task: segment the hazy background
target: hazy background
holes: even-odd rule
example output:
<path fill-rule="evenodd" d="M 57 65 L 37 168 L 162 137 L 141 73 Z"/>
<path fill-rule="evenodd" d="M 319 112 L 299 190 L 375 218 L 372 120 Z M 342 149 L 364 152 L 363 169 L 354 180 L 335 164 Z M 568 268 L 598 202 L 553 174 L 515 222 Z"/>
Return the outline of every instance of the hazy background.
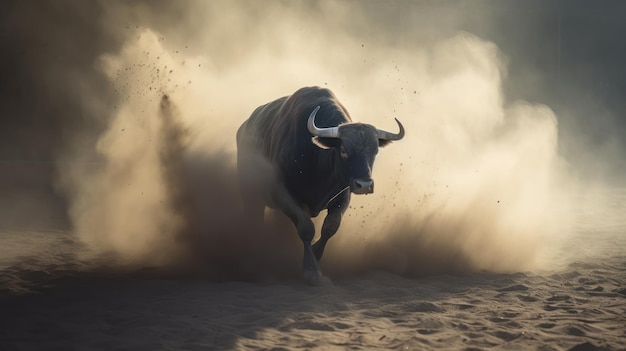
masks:
<path fill-rule="evenodd" d="M 0 226 L 26 239 L 44 230 L 70 230 L 71 237 L 97 254 L 108 254 L 136 263 L 180 268 L 203 267 L 218 275 L 228 272 L 244 278 L 299 264 L 301 247 L 282 217 L 269 213 L 271 225 L 258 231 L 241 225 L 233 155 L 235 130 L 255 107 L 311 84 L 332 88 L 356 120 L 394 131 L 396 116 L 407 126 L 407 138 L 381 151 L 374 171 L 377 194 L 355 198 L 337 237 L 330 242 L 324 268 L 337 275 L 372 268 L 407 274 L 483 269 L 509 271 L 543 266 L 547 253 L 572 230 L 572 197 L 598 186 L 624 186 L 626 72 L 622 66 L 626 51 L 620 40 L 626 4 L 618 1 L 341 1 L 189 1 L 8 1 L 0 5 L 2 78 L 0 82 Z"/>

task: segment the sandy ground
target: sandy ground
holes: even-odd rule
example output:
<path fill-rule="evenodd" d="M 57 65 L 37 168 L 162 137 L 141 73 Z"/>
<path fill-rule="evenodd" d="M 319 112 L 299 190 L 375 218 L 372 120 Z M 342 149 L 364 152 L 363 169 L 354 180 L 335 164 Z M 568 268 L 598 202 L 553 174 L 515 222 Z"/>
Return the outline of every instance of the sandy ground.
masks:
<path fill-rule="evenodd" d="M 334 282 L 333 286 L 311 287 L 298 282 L 286 282 L 268 285 L 237 282 L 213 283 L 201 280 L 152 279 L 132 277 L 72 279 L 63 283 L 61 287 L 41 294 L 5 297 L 1 302 L 0 333 L 0 350 L 78 349 L 187 350 L 216 349 L 400 349 L 468 349 L 617 350 L 626 348 L 626 257 L 609 259 L 602 263 L 576 263 L 561 271 L 548 275 L 524 273 L 510 274 L 475 274 L 460 276 L 439 276 L 421 279 L 406 279 L 383 271 Z"/>
<path fill-rule="evenodd" d="M 101 262 L 82 262 L 76 257 L 71 236 L 67 231 L 4 232 L 2 236 L 2 273 L 0 280 L 0 350 L 161 350 L 261 349 L 274 350 L 366 350 L 379 349 L 412 350 L 446 349 L 567 350 L 626 350 L 626 226 L 613 224 L 604 228 L 580 226 L 563 250 L 570 263 L 542 272 L 443 274 L 411 279 L 380 270 L 336 279 L 331 286 L 311 287 L 297 280 L 285 280 L 262 284 L 246 282 L 214 282 L 200 277 L 166 276 L 147 270 L 111 271 Z"/>

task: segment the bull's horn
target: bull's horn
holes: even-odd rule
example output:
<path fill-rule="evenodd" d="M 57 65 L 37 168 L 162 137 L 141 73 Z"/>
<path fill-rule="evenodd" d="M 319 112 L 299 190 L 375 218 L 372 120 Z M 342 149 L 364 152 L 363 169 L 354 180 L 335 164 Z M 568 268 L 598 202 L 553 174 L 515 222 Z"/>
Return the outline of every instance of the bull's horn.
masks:
<path fill-rule="evenodd" d="M 316 127 L 315 122 L 315 117 L 321 106 L 317 106 L 310 115 L 308 119 L 307 126 L 309 131 L 312 135 L 320 137 L 333 138 L 339 138 L 339 127 L 320 128 Z"/>
<path fill-rule="evenodd" d="M 388 132 L 383 130 L 377 129 L 378 137 L 380 139 L 388 140 L 393 141 L 401 140 L 404 136 L 405 134 L 405 130 L 403 126 L 400 121 L 396 118 L 394 118 L 398 125 L 400 129 L 399 133 L 396 134 Z"/>

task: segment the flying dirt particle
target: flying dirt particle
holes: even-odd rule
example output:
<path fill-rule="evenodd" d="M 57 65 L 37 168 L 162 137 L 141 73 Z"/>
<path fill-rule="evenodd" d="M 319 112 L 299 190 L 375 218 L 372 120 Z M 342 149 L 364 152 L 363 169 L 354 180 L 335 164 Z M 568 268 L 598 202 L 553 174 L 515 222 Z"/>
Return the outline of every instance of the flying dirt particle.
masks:
<path fill-rule="evenodd" d="M 363 44 L 361 44 L 361 47 L 365 47 L 365 45 Z"/>

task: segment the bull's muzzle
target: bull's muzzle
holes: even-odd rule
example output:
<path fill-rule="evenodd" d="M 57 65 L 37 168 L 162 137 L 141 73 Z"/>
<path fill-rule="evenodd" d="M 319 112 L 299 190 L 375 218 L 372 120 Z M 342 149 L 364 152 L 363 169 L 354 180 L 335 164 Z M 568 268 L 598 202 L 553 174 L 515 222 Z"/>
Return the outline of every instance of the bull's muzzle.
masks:
<path fill-rule="evenodd" d="M 350 188 L 351 192 L 355 194 L 366 194 L 373 193 L 374 189 L 374 184 L 372 179 L 367 179 L 362 178 L 358 179 L 355 179 L 351 181 Z"/>

